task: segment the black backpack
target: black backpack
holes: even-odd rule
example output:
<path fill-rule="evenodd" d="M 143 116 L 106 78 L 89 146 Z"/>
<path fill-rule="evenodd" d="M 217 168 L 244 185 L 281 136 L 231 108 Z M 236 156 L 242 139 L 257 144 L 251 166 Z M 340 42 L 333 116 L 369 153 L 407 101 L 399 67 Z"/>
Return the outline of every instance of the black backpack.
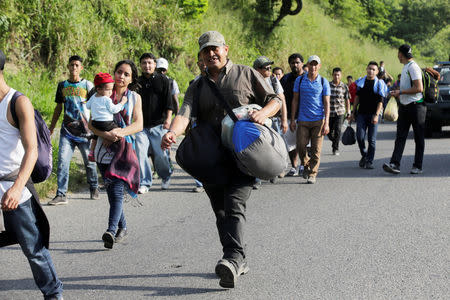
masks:
<path fill-rule="evenodd" d="M 50 176 L 52 169 L 52 146 L 51 141 L 50 132 L 39 111 L 34 110 L 35 116 L 35 121 L 37 138 L 38 152 L 38 157 L 36 163 L 32 172 L 31 177 L 33 183 L 39 183 L 44 181 Z M 18 118 L 15 109 L 15 105 L 17 98 L 24 94 L 16 91 L 12 98 L 10 102 L 10 106 L 12 117 L 17 127 L 20 128 Z"/>
<path fill-rule="evenodd" d="M 438 101 L 439 97 L 439 91 L 438 82 L 440 78 L 440 73 L 431 68 L 424 68 L 426 69 L 422 69 L 423 90 L 424 101 L 428 103 L 435 103 Z"/>
<path fill-rule="evenodd" d="M 438 82 L 440 78 L 440 73 L 433 69 L 426 67 L 428 68 L 421 69 L 422 74 L 423 92 L 422 91 L 423 98 L 426 103 L 435 103 L 438 101 L 439 97 L 439 91 Z M 410 75 L 408 70 L 408 74 L 410 78 L 411 84 L 411 88 L 413 85 L 413 83 Z"/>

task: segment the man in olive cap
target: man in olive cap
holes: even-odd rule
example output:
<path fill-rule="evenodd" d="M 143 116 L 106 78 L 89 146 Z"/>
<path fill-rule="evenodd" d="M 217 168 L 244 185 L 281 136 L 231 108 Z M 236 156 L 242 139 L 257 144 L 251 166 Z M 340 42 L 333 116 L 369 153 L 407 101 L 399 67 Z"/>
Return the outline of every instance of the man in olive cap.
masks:
<path fill-rule="evenodd" d="M 186 92 L 185 98 L 178 114 L 173 121 L 169 130 L 163 138 L 161 146 L 166 149 L 176 142 L 176 137 L 184 132 L 190 120 L 193 105 L 194 93 L 197 95 L 199 104 L 197 118 L 199 122 L 209 123 L 214 128 L 219 128 L 222 120 L 226 114 L 214 92 L 211 83 L 217 87 L 231 107 L 234 108 L 249 104 L 257 104 L 264 108 L 250 113 L 250 121 L 260 124 L 264 124 L 266 118 L 273 116 L 281 108 L 281 100 L 269 87 L 257 71 L 247 66 L 233 64 L 227 57 L 229 48 L 226 44 L 223 36 L 218 31 L 208 31 L 199 38 L 199 52 L 207 68 L 206 75 L 192 83 Z M 209 198 L 216 217 L 216 223 L 223 250 L 223 256 L 216 265 L 215 272 L 220 277 L 219 285 L 226 288 L 233 288 L 239 275 L 246 273 L 248 269 L 245 256 L 243 235 L 245 220 L 246 202 L 250 196 L 255 178 L 244 174 L 238 169 L 235 163 L 230 161 L 230 175 L 226 184 L 210 184 L 204 183 L 204 188 Z"/>

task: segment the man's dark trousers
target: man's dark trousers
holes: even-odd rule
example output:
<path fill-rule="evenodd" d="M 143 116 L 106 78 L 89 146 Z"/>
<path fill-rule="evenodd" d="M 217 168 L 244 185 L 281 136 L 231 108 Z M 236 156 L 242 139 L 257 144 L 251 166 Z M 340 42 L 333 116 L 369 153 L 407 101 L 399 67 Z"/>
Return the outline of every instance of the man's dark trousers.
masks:
<path fill-rule="evenodd" d="M 394 164 L 398 167 L 400 167 L 400 163 L 405 146 L 406 140 L 408 136 L 410 126 L 412 125 L 414 134 L 414 138 L 416 146 L 415 149 L 415 155 L 413 167 L 422 169 L 423 158 L 424 154 L 425 142 L 424 136 L 426 113 L 427 110 L 426 105 L 423 101 L 422 103 L 413 103 L 406 105 L 399 104 L 399 116 L 397 122 L 397 131 L 394 150 L 390 162 Z"/>
<path fill-rule="evenodd" d="M 330 131 L 328 135 L 328 137 L 332 143 L 332 150 L 334 151 L 338 151 L 339 149 L 339 144 L 341 135 L 341 131 L 344 119 L 344 114 L 342 115 L 338 115 L 330 116 L 329 121 L 329 125 Z"/>
<path fill-rule="evenodd" d="M 223 258 L 231 261 L 237 267 L 242 263 L 245 258 L 244 241 L 243 242 L 244 232 L 244 226 L 246 219 L 245 215 L 246 207 L 246 202 L 250 196 L 255 178 L 244 174 L 238 170 L 235 165 L 230 179 L 230 183 L 226 185 L 218 185 L 204 184 L 204 188 L 209 198 L 216 217 L 216 223 L 224 254 Z"/>

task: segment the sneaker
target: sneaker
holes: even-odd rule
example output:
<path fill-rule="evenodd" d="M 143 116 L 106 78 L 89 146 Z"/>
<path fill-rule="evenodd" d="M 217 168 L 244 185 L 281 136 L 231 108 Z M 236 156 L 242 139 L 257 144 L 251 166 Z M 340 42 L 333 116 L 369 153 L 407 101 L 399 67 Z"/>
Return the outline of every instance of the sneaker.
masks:
<path fill-rule="evenodd" d="M 315 184 L 316 182 L 316 177 L 311 177 L 313 176 L 309 177 L 308 176 L 307 183 L 310 184 Z"/>
<path fill-rule="evenodd" d="M 413 167 L 410 172 L 410 174 L 422 174 L 423 171 L 421 171 L 423 170 L 416 167 Z"/>
<path fill-rule="evenodd" d="M 369 162 L 366 162 L 365 167 L 365 169 L 374 169 L 373 163 Z"/>
<path fill-rule="evenodd" d="M 389 163 L 384 163 L 383 166 L 383 170 L 389 173 L 395 174 L 399 174 L 400 172 L 400 170 L 395 164 L 391 163 L 387 164 Z"/>
<path fill-rule="evenodd" d="M 204 188 L 203 187 L 199 187 L 197 186 L 193 188 L 192 191 L 192 192 L 197 193 L 199 193 L 204 192 Z"/>
<path fill-rule="evenodd" d="M 270 183 L 275 184 L 276 182 L 276 178 L 273 178 L 269 180 Z"/>
<path fill-rule="evenodd" d="M 298 171 L 297 168 L 293 167 L 292 167 L 288 173 L 287 172 L 286 176 L 294 176 L 298 175 Z"/>
<path fill-rule="evenodd" d="M 216 274 L 220 279 L 219 284 L 221 287 L 228 288 L 234 288 L 238 275 L 236 272 L 236 268 L 235 267 L 231 262 L 226 259 L 220 259 L 215 268 L 215 272 Z"/>
<path fill-rule="evenodd" d="M 261 186 L 261 181 L 257 181 L 259 182 L 254 182 L 253 186 L 253 190 L 259 190 Z"/>
<path fill-rule="evenodd" d="M 366 162 L 366 158 L 364 157 L 362 157 L 359 162 L 359 167 L 361 168 L 365 168 Z"/>
<path fill-rule="evenodd" d="M 140 186 L 139 190 L 138 188 L 138 193 L 140 194 L 144 194 L 148 192 L 149 190 L 150 189 L 146 186 Z"/>
<path fill-rule="evenodd" d="M 120 243 L 120 242 L 124 241 L 128 233 L 127 234 L 127 229 L 123 228 L 119 228 L 117 231 L 116 235 L 115 236 L 114 242 L 116 243 Z"/>
<path fill-rule="evenodd" d="M 244 275 L 248 273 L 249 271 L 249 267 L 246 261 L 243 261 L 240 265 L 238 269 L 238 273 L 237 271 L 238 276 Z"/>
<path fill-rule="evenodd" d="M 308 179 L 310 174 L 308 170 L 306 169 L 304 169 L 302 173 L 302 177 L 305 179 Z"/>
<path fill-rule="evenodd" d="M 164 179 L 162 180 L 161 189 L 164 190 L 168 190 L 170 185 L 170 176 L 169 178 L 164 180 Z"/>
<path fill-rule="evenodd" d="M 340 152 L 336 150 L 333 150 L 332 154 L 336 156 L 339 156 L 340 154 Z"/>
<path fill-rule="evenodd" d="M 90 199 L 99 199 L 99 189 L 97 188 L 92 188 L 94 189 L 90 189 Z"/>
<path fill-rule="evenodd" d="M 49 205 L 53 206 L 60 205 L 64 205 L 68 204 L 68 202 L 65 195 L 57 195 L 50 201 L 46 204 Z"/>
<path fill-rule="evenodd" d="M 108 249 L 112 249 L 114 244 L 115 237 L 114 236 L 112 233 L 107 231 L 103 234 L 102 239 L 104 243 L 104 247 Z"/>
<path fill-rule="evenodd" d="M 302 176 L 304 171 L 304 166 L 300 165 L 298 173 L 299 176 Z"/>

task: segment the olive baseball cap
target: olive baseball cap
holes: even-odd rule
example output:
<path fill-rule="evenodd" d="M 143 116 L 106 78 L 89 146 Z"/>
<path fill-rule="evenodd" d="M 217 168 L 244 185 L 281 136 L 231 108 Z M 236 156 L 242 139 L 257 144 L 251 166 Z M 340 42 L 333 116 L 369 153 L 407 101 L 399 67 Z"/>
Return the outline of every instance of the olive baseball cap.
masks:
<path fill-rule="evenodd" d="M 307 63 L 309 63 L 313 61 L 315 61 L 319 64 L 321 64 L 321 62 L 320 58 L 316 55 L 313 55 L 309 57 Z"/>
<path fill-rule="evenodd" d="M 272 61 L 268 58 L 265 56 L 260 56 L 255 60 L 253 64 L 253 68 L 256 69 L 263 68 L 274 63 L 274 61 Z"/>
<path fill-rule="evenodd" d="M 214 46 L 218 47 L 226 45 L 225 40 L 222 34 L 216 31 L 207 31 L 201 35 L 198 41 L 199 45 L 199 51 L 201 51 L 205 48 L 210 46 Z"/>

